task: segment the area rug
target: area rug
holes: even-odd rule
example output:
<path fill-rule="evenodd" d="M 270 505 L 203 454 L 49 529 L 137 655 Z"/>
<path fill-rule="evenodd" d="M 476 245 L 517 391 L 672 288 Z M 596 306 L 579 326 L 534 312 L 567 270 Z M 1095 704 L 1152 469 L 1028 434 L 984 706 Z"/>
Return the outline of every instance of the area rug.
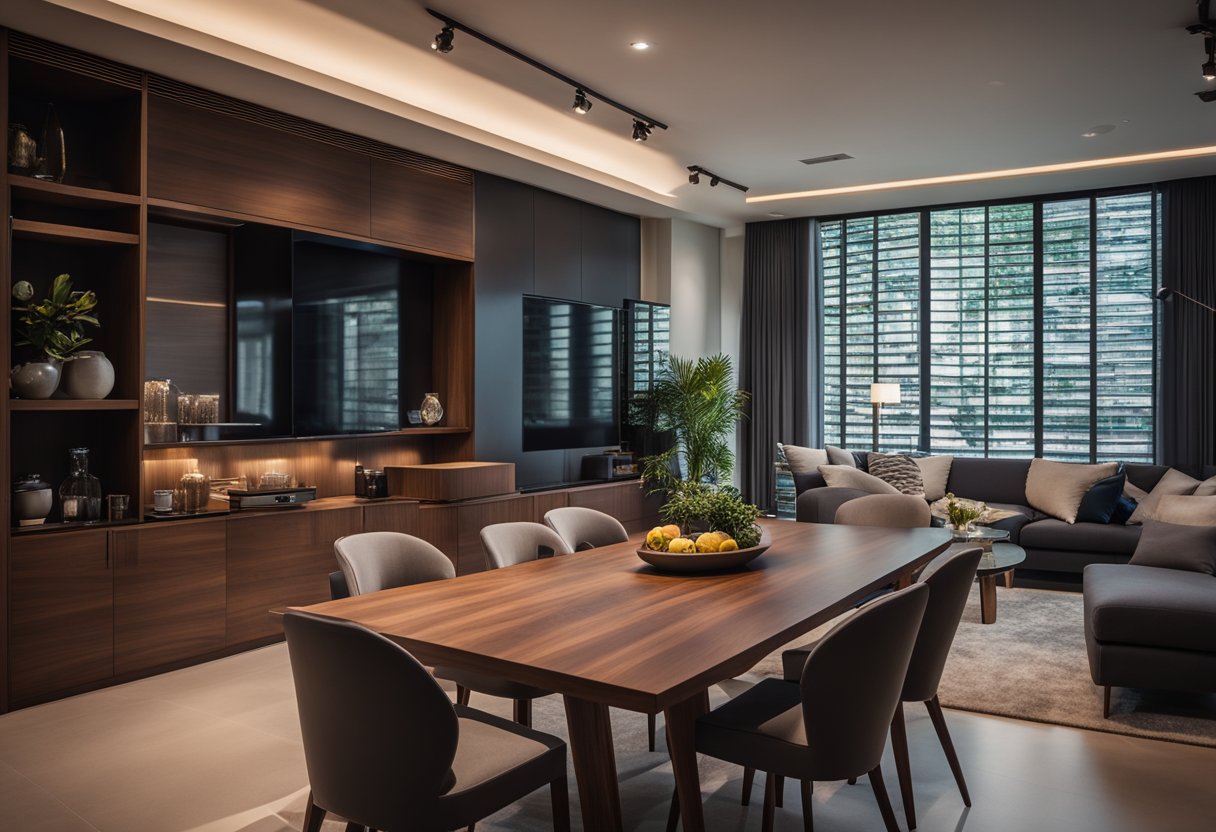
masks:
<path fill-rule="evenodd" d="M 1111 718 L 1102 717 L 1102 689 L 1094 685 L 1090 677 L 1083 630 L 1083 599 L 1080 593 L 998 587 L 997 622 L 991 625 L 980 624 L 978 585 L 972 592 L 947 663 L 938 695 L 944 707 L 1027 720 L 1216 748 L 1216 694 L 1190 694 L 1117 688 L 1112 691 Z M 777 676 L 782 674 L 779 651 L 765 659 L 754 673 Z"/>

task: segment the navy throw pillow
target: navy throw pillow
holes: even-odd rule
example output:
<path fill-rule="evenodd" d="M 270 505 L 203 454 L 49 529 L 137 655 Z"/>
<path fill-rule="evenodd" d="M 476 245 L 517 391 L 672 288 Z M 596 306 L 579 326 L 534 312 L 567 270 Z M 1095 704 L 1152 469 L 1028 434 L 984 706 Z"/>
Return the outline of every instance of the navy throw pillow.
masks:
<path fill-rule="evenodd" d="M 1138 505 L 1137 501 L 1125 494 L 1121 494 L 1116 504 L 1110 520 L 1110 524 L 1126 524 L 1136 509 Z"/>
<path fill-rule="evenodd" d="M 1124 467 L 1120 464 L 1115 474 L 1094 484 L 1082 500 L 1076 515 L 1076 522 L 1086 522 L 1107 524 L 1111 523 L 1121 505 L 1126 478 Z"/>

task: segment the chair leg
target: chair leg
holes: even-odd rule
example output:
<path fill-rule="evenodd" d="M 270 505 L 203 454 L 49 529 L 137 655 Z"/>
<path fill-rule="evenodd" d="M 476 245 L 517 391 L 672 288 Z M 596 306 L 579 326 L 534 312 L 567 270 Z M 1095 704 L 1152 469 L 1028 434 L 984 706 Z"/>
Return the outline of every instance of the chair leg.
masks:
<path fill-rule="evenodd" d="M 884 784 L 881 769 L 881 763 L 868 773 L 868 777 L 881 812 L 887 832 L 900 832 L 899 827 L 889 800 L 888 794 Z"/>
<path fill-rule="evenodd" d="M 768 775 L 775 780 L 775 806 L 779 808 L 783 808 L 784 776 L 780 776 Z"/>
<path fill-rule="evenodd" d="M 1111 685 L 1106 685 L 1104 688 L 1103 711 L 1103 719 L 1109 719 L 1110 715 L 1111 694 L 1112 690 Z"/>
<path fill-rule="evenodd" d="M 349 821 L 346 826 L 346 832 L 369 832 L 368 827 L 353 821 Z"/>
<path fill-rule="evenodd" d="M 741 801 L 741 805 L 746 806 L 750 804 L 750 795 L 752 790 L 755 772 L 755 769 L 751 767 L 745 767 L 744 770 Z"/>
<path fill-rule="evenodd" d="M 673 789 L 672 797 L 669 810 L 669 814 L 667 819 L 666 832 L 675 832 L 680 819 L 680 807 L 678 789 Z"/>
<path fill-rule="evenodd" d="M 309 794 L 304 819 L 303 832 L 320 832 L 327 810 L 317 806 L 313 800 L 312 792 L 310 790 Z"/>
<path fill-rule="evenodd" d="M 813 809 L 811 797 L 812 785 L 810 781 L 806 780 L 801 780 L 800 785 L 804 832 L 813 832 Z"/>
<path fill-rule="evenodd" d="M 857 781 L 858 778 L 854 776 L 847 779 L 848 786 L 849 785 L 856 785 Z"/>
<path fill-rule="evenodd" d="M 776 786 L 777 777 L 771 773 L 766 773 L 765 782 L 765 794 L 762 818 L 762 832 L 772 832 L 774 819 L 774 809 L 777 791 Z"/>
<path fill-rule="evenodd" d="M 657 719 L 656 714 L 647 714 L 648 724 L 648 748 L 650 752 L 654 752 L 656 749 L 656 725 Z"/>
<path fill-rule="evenodd" d="M 457 703 L 464 706 L 468 706 L 470 701 L 470 689 L 461 685 L 457 685 L 456 691 L 457 695 Z"/>
<path fill-rule="evenodd" d="M 910 766 L 904 710 L 902 702 L 896 708 L 891 725 L 891 741 L 901 796 L 909 829 L 916 829 L 914 798 L 910 773 Z"/>
<path fill-rule="evenodd" d="M 564 775 L 551 782 L 550 787 L 554 832 L 570 832 L 570 817 L 568 787 L 567 779 Z"/>
<path fill-rule="evenodd" d="M 936 696 L 925 703 L 937 734 L 957 784 L 965 806 L 970 807 L 972 804 L 958 757 L 952 742 L 940 703 Z"/>
<path fill-rule="evenodd" d="M 527 727 L 532 727 L 532 699 L 516 699 L 514 702 L 514 721 L 518 724 Z"/>

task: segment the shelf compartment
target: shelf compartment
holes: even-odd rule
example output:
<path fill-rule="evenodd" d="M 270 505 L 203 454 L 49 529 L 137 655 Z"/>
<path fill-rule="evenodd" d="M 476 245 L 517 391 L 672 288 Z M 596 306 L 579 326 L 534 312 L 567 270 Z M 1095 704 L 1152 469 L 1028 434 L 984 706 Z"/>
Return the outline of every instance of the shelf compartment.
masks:
<path fill-rule="evenodd" d="M 14 220 L 98 231 L 138 234 L 140 227 L 140 197 L 40 180 L 22 176 L 10 175 L 8 179 L 11 197 L 10 213 Z"/>
<path fill-rule="evenodd" d="M 138 195 L 122 193 L 37 179 L 32 177 L 10 174 L 7 179 L 15 195 L 30 201 L 50 205 L 97 209 L 120 207 L 138 207 L 142 201 Z"/>
<path fill-rule="evenodd" d="M 149 450 L 179 448 L 203 448 L 229 446 L 239 446 L 278 443 L 307 443 L 325 440 L 446 435 L 470 434 L 472 429 L 468 427 L 454 426 L 433 426 L 431 427 L 413 427 L 392 431 L 357 434 L 343 434 L 323 436 L 295 437 L 270 437 L 246 439 L 216 440 L 145 444 L 144 448 Z"/>
<path fill-rule="evenodd" d="M 24 536 L 33 534 L 71 531 L 96 530 L 125 526 L 134 525 L 140 522 L 140 517 L 136 516 L 119 521 L 113 521 L 103 520 L 95 522 L 72 522 L 68 523 L 58 522 L 47 522 L 40 525 L 10 528 L 13 536 Z M 103 496 L 103 513 L 105 510 L 105 501 Z"/>
<path fill-rule="evenodd" d="M 11 399 L 9 403 L 11 411 L 77 412 L 82 411 L 119 411 L 140 410 L 141 404 L 138 400 L 124 399 L 103 399 L 99 400 L 69 399 L 51 399 L 41 400 Z"/>
<path fill-rule="evenodd" d="M 79 245 L 107 245 L 138 246 L 140 242 L 140 235 L 131 233 L 90 228 L 14 218 L 11 223 L 14 237 L 58 242 Z"/>

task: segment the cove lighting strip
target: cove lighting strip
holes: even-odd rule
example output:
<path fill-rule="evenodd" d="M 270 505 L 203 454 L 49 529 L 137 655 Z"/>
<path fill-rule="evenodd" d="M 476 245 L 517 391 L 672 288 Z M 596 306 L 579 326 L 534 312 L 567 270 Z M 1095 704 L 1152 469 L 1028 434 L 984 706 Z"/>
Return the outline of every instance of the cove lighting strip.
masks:
<path fill-rule="evenodd" d="M 898 189 L 1039 175 L 1062 172 L 1103 168 L 1216 155 L 1216 145 L 1208 146 L 1034 166 L 912 179 L 775 194 L 745 197 L 748 204 Z"/>

